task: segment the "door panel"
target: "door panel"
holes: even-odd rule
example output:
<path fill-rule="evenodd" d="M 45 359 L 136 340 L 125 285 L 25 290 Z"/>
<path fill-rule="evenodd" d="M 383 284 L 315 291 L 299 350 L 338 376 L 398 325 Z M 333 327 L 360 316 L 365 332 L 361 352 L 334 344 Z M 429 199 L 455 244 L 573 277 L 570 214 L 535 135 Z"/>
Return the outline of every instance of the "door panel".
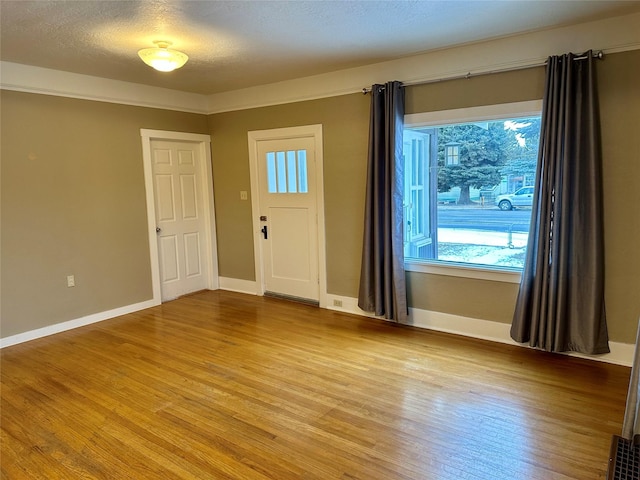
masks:
<path fill-rule="evenodd" d="M 174 197 L 173 179 L 171 175 L 167 175 L 157 174 L 155 178 L 156 188 L 156 204 L 157 220 L 162 221 L 175 221 L 175 202 Z"/>
<path fill-rule="evenodd" d="M 182 200 L 182 216 L 183 220 L 197 220 L 198 216 L 197 205 L 197 192 L 195 175 L 180 175 L 180 180 Z"/>
<path fill-rule="evenodd" d="M 188 233 L 184 235 L 186 277 L 190 278 L 201 274 L 201 270 L 202 260 L 200 256 L 200 236 L 198 232 Z"/>
<path fill-rule="evenodd" d="M 195 159 L 194 152 L 191 150 L 178 150 L 178 156 L 180 165 L 195 165 Z"/>
<path fill-rule="evenodd" d="M 178 252 L 177 236 L 173 235 L 164 235 L 159 238 L 159 245 L 161 269 L 161 276 L 163 283 L 174 282 L 179 279 Z"/>
<path fill-rule="evenodd" d="M 312 268 L 310 264 L 311 260 L 309 249 L 299 247 L 299 245 L 308 245 L 310 241 L 309 236 L 309 213 L 307 209 L 295 208 L 271 208 L 268 215 L 271 232 L 271 255 L 268 259 L 271 263 L 272 279 L 274 284 L 280 280 L 305 283 L 309 282 Z"/>
<path fill-rule="evenodd" d="M 260 216 L 266 219 L 260 223 L 267 228 L 266 238 L 261 238 L 261 248 L 263 263 L 264 287 L 267 292 L 303 298 L 316 301 L 319 299 L 317 221 L 317 203 L 314 154 L 315 144 L 313 137 L 259 141 L 257 147 Z"/>
<path fill-rule="evenodd" d="M 206 288 L 208 283 L 208 268 L 206 252 L 202 250 L 205 243 L 201 240 L 206 238 L 206 223 L 203 213 L 204 191 L 205 185 L 198 144 L 186 142 L 152 140 L 151 145 L 151 154 L 155 189 L 156 221 L 158 229 L 158 243 L 162 300 L 167 301 L 188 293 Z"/>

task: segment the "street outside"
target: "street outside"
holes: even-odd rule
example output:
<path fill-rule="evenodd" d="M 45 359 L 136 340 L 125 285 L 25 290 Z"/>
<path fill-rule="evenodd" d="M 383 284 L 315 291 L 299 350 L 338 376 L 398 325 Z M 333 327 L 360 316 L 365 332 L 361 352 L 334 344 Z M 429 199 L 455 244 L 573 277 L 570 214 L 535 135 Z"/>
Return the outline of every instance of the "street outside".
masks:
<path fill-rule="evenodd" d="M 522 268 L 524 264 L 531 212 L 531 208 L 503 211 L 493 205 L 482 206 L 478 205 L 463 206 L 453 205 L 438 205 L 438 259 L 442 260 L 487 265 L 515 267 Z"/>

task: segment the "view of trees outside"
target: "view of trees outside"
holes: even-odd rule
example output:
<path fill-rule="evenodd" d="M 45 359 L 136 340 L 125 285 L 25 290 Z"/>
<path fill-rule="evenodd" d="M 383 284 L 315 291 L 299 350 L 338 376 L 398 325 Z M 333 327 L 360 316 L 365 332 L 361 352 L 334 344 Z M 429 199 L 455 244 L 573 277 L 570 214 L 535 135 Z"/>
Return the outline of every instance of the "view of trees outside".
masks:
<path fill-rule="evenodd" d="M 436 222 L 430 226 L 430 237 L 438 237 L 432 248 L 421 248 L 425 241 L 425 236 L 415 241 L 411 238 L 405 240 L 405 254 L 426 260 L 431 259 L 486 266 L 522 268 L 524 264 L 531 213 L 532 189 L 522 189 L 528 195 L 514 195 L 502 210 L 496 203 L 521 188 L 534 185 L 541 125 L 540 117 L 517 118 L 431 127 L 436 136 L 437 154 L 437 191 L 425 196 L 425 202 L 437 202 Z M 415 215 L 414 199 L 408 196 L 405 200 L 405 213 L 410 212 Z M 421 170 L 413 170 L 404 174 L 416 176 Z M 409 181 L 416 182 L 415 178 L 410 177 Z"/>
<path fill-rule="evenodd" d="M 521 177 L 526 178 L 533 178 L 536 169 L 540 124 L 540 117 L 534 117 L 501 121 L 485 122 L 457 125 L 450 125 L 437 128 L 438 148 L 438 192 L 445 192 L 459 186 L 460 191 L 457 203 L 461 205 L 472 205 L 471 188 L 492 190 L 507 178 Z M 457 164 L 447 163 L 447 146 L 456 145 L 459 153 Z M 512 191 L 506 191 L 501 193 L 512 193 Z"/>
<path fill-rule="evenodd" d="M 469 124 L 441 126 L 437 129 L 438 163 L 438 192 L 449 192 L 456 187 L 460 190 L 457 202 L 438 205 L 438 239 L 437 258 L 441 260 L 493 266 L 522 268 L 524 264 L 531 210 L 529 206 L 506 212 L 502 211 L 493 203 L 496 195 L 513 193 L 520 187 L 533 184 L 536 170 L 540 132 L 540 116 Z M 452 146 L 456 148 L 457 157 L 452 161 Z"/>
<path fill-rule="evenodd" d="M 537 165 L 541 120 L 539 116 L 533 118 L 521 119 L 517 120 L 512 123 L 508 122 L 508 126 L 515 134 L 517 141 L 517 147 L 512 143 L 506 164 L 501 168 L 501 174 L 509 178 L 519 177 L 525 179 L 534 179 Z"/>

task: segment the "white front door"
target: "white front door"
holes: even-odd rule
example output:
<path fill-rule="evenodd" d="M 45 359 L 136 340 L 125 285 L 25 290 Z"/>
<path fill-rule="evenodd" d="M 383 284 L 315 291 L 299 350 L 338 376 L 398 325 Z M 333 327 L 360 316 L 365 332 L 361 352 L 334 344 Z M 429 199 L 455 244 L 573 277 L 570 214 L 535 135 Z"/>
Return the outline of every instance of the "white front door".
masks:
<path fill-rule="evenodd" d="M 208 258 L 209 253 L 205 250 L 207 243 L 207 225 L 204 206 L 206 183 L 204 179 L 200 145 L 196 143 L 153 139 L 151 143 L 151 160 L 155 206 L 157 241 L 160 272 L 161 297 L 163 301 L 174 299 L 182 295 L 207 288 L 209 283 Z"/>
<path fill-rule="evenodd" d="M 264 289 L 266 293 L 295 297 L 315 301 L 319 301 L 318 239 L 316 176 L 315 155 L 315 139 L 310 137 L 284 139 L 262 140 L 257 143 L 259 197 L 260 237 L 262 254 Z"/>
<path fill-rule="evenodd" d="M 323 168 L 323 154 L 322 125 L 301 126 L 248 132 L 252 206 L 254 233 L 254 252 L 256 275 L 256 291 L 257 295 L 270 294 L 308 300 L 318 303 L 320 307 L 326 307 L 327 297 L 327 281 L 324 231 Z"/>

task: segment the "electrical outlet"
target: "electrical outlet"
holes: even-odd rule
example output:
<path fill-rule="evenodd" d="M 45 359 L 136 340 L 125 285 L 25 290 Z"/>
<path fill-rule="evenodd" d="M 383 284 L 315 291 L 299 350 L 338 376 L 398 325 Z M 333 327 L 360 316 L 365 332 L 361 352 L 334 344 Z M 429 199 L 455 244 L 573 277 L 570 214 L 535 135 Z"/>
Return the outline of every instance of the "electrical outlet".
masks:
<path fill-rule="evenodd" d="M 240 199 L 242 200 L 246 200 L 248 199 L 248 195 L 247 191 L 240 191 Z"/>
<path fill-rule="evenodd" d="M 75 287 L 75 276 L 73 275 L 68 275 L 67 278 L 67 286 L 70 287 Z"/>
<path fill-rule="evenodd" d="M 336 299 L 334 299 L 333 302 L 333 306 L 338 307 L 342 307 L 343 305 L 342 300 Z"/>

